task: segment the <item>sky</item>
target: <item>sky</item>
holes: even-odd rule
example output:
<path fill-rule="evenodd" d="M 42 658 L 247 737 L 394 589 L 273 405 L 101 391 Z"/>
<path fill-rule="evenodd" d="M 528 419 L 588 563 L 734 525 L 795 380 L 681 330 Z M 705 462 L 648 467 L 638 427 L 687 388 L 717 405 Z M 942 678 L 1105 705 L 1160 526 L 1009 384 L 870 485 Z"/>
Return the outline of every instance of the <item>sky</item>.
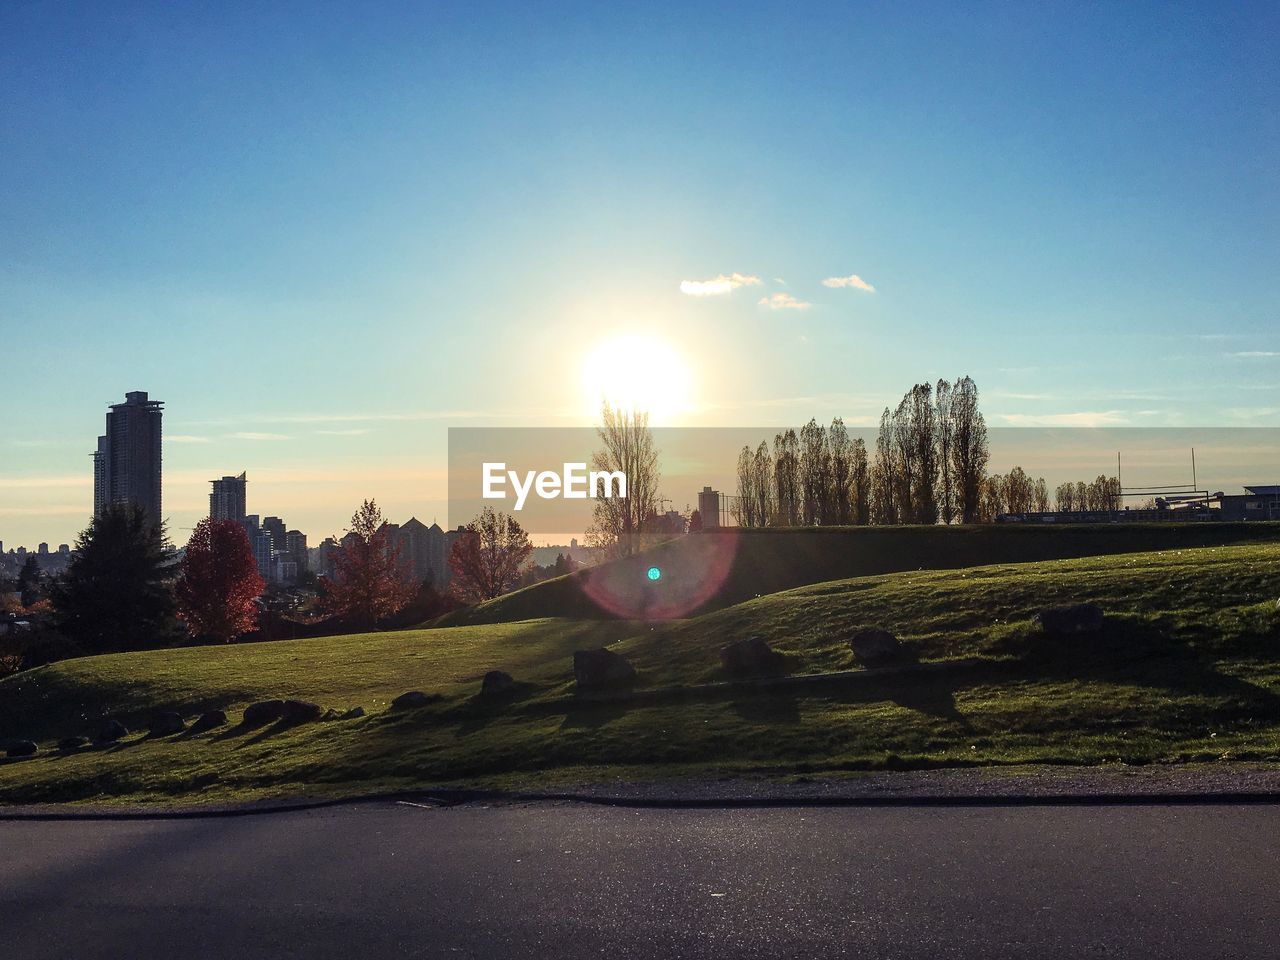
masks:
<path fill-rule="evenodd" d="M 1271 3 L 949 4 L 116 3 L 71 5 L 14 1 L 0 5 L 0 542 L 71 542 L 91 511 L 90 455 L 108 404 L 137 389 L 165 402 L 165 509 L 175 541 L 207 511 L 208 479 L 248 471 L 250 512 L 279 515 L 313 539 L 340 532 L 363 497 L 376 497 L 391 519 L 445 519 L 448 427 L 590 425 L 602 385 L 635 384 L 669 426 L 800 425 L 812 416 L 870 425 L 915 382 L 972 375 L 992 426 L 1280 426 L 1280 9 Z"/>

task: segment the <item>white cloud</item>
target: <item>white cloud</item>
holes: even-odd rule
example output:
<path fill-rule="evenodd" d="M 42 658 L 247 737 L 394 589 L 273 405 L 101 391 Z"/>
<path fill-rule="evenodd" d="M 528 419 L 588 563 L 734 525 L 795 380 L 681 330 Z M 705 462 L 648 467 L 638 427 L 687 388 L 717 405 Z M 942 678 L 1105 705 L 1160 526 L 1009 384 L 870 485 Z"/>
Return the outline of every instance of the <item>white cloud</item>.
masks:
<path fill-rule="evenodd" d="M 1232 417 L 1239 420 L 1272 419 L 1280 417 L 1280 407 L 1237 408 L 1229 408 L 1226 412 Z"/>
<path fill-rule="evenodd" d="M 1040 415 L 1016 414 L 999 415 L 1004 422 L 1011 426 L 1035 426 L 1094 427 L 1122 425 L 1128 422 L 1124 412 L 1115 410 L 1108 411 L 1084 411 L 1067 413 Z M 1155 411 L 1142 411 L 1142 415 L 1150 415 Z"/>
<path fill-rule="evenodd" d="M 681 292 L 691 296 L 717 296 L 727 294 L 742 286 L 752 286 L 761 284 L 761 280 L 758 276 L 735 273 L 729 274 L 721 274 L 709 280 L 683 280 L 680 284 Z"/>
<path fill-rule="evenodd" d="M 276 433 L 244 431 L 228 434 L 227 436 L 232 439 L 237 439 L 253 441 L 280 441 L 293 439 L 290 436 Z"/>
<path fill-rule="evenodd" d="M 168 435 L 164 437 L 165 442 L 185 444 L 202 444 L 211 442 L 210 438 L 202 436 L 190 435 Z"/>
<path fill-rule="evenodd" d="M 777 292 L 771 295 L 762 298 L 758 301 L 759 305 L 766 306 L 774 310 L 790 309 L 795 310 L 801 310 L 809 308 L 812 304 L 797 299 L 787 292 Z"/>
<path fill-rule="evenodd" d="M 875 292 L 875 287 L 855 274 L 844 277 L 833 277 L 827 278 L 822 281 L 823 285 L 832 288 L 855 288 L 870 293 Z"/>
<path fill-rule="evenodd" d="M 1255 350 L 1253 351 L 1244 351 L 1228 353 L 1226 356 L 1234 358 L 1271 358 L 1280 357 L 1280 351 L 1263 351 Z"/>

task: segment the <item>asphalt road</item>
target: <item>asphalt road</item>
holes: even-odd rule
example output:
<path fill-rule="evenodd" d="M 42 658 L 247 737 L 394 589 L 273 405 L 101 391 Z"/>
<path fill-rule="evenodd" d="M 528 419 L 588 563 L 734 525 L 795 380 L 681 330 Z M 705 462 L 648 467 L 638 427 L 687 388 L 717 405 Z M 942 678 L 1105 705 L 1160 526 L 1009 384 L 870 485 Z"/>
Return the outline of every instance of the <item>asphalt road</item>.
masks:
<path fill-rule="evenodd" d="M 645 810 L 566 805 L 424 808 L 389 803 L 225 819 L 89 822 L 0 822 L 0 958 L 203 958 L 546 957 L 831 957 L 1235 958 L 1280 956 L 1280 806 L 1168 806 Z"/>

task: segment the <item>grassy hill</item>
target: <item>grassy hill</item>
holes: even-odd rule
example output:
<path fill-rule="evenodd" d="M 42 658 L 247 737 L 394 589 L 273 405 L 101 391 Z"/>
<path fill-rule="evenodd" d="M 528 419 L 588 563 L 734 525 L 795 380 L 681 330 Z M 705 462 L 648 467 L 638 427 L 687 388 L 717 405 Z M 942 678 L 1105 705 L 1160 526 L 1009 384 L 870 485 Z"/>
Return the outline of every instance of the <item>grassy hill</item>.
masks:
<path fill-rule="evenodd" d="M 1205 524 L 1200 522 L 1171 524 L 918 526 L 914 527 L 814 527 L 779 530 L 723 529 L 672 541 L 636 557 L 541 583 L 448 615 L 439 625 L 494 623 L 548 617 L 649 619 L 703 614 L 760 596 L 813 583 L 911 570 L 943 570 L 988 565 L 1247 543 L 1280 543 L 1280 523 Z M 651 565 L 663 571 L 656 583 L 646 577 Z"/>
<path fill-rule="evenodd" d="M 253 699 L 293 695 L 341 708 L 361 703 L 370 713 L 365 718 L 151 739 L 135 735 L 114 748 L 0 763 L 0 802 L 107 799 L 204 801 L 286 794 L 350 793 L 445 783 L 520 785 L 685 773 L 786 774 L 943 765 L 1131 762 L 1242 759 L 1280 761 L 1280 613 L 1280 544 L 1255 544 L 861 577 L 797 588 L 659 627 L 621 621 L 548 620 L 100 657 L 57 664 L 0 680 L 0 740 L 22 734 L 50 749 L 58 736 L 81 731 L 105 714 L 135 725 L 156 710 L 240 709 Z M 697 687 L 723 680 L 716 651 L 730 638 L 760 634 L 790 656 L 795 674 L 812 674 L 855 667 L 845 641 L 851 629 L 875 623 L 896 631 L 929 672 L 762 690 L 739 686 Z M 571 651 L 609 641 L 640 669 L 638 694 L 610 701 L 584 700 L 571 692 Z M 1029 618 L 1044 603 L 1092 598 L 1108 610 L 1108 623 L 1099 637 L 1054 641 L 1037 632 Z M 525 684 L 515 698 L 495 705 L 475 698 L 484 670 L 505 668 Z M 408 688 L 441 695 L 419 711 L 387 712 L 386 702 Z"/>

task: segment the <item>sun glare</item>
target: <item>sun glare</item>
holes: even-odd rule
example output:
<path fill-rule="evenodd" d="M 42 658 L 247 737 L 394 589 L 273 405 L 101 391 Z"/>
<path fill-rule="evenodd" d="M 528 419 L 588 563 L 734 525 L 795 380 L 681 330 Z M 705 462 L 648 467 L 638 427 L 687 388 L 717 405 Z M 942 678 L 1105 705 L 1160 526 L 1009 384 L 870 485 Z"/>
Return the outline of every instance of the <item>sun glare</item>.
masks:
<path fill-rule="evenodd" d="M 604 401 L 616 408 L 648 412 L 652 423 L 664 423 L 689 409 L 691 400 L 691 376 L 689 367 L 680 351 L 662 339 L 644 334 L 629 334 L 599 343 L 586 358 L 582 370 L 585 397 L 591 416 L 597 416 Z"/>

